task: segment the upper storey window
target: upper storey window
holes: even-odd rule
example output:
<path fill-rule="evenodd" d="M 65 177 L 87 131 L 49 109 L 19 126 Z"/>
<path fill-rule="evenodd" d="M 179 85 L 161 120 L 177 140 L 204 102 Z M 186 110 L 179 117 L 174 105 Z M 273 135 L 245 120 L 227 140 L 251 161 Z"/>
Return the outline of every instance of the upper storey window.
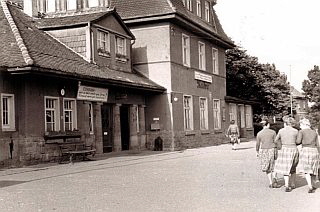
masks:
<path fill-rule="evenodd" d="M 90 7 L 88 8 L 95 7 L 109 7 L 110 1 L 111 0 L 83 0 L 85 1 L 84 4 L 85 6 L 83 7 Z"/>
<path fill-rule="evenodd" d="M 97 36 L 97 46 L 98 54 L 100 55 L 109 56 L 110 54 L 110 42 L 109 33 L 101 31 L 98 31 Z"/>
<path fill-rule="evenodd" d="M 192 0 L 183 0 L 183 3 L 186 8 L 190 11 L 192 11 Z"/>
<path fill-rule="evenodd" d="M 116 55 L 117 57 L 121 56 L 125 56 L 126 55 L 125 40 L 124 38 L 116 36 Z"/>
<path fill-rule="evenodd" d="M 205 1 L 205 20 L 208 22 L 210 22 L 210 3 L 207 1 Z"/>
<path fill-rule="evenodd" d="M 195 5 L 197 5 L 196 8 L 197 16 L 201 17 L 202 16 L 201 13 L 202 8 L 201 7 L 201 0 L 197 0 L 197 4 Z"/>

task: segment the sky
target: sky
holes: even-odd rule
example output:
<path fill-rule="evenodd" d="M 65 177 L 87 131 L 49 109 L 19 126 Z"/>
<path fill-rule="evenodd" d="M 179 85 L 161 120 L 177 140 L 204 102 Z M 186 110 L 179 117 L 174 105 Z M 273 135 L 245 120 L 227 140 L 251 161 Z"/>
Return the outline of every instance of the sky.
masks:
<path fill-rule="evenodd" d="M 236 45 L 241 46 L 251 56 L 257 57 L 260 63 L 265 63 L 274 64 L 279 71 L 287 74 L 288 79 L 295 88 L 301 91 L 303 79 L 308 79 L 307 74 L 309 70 L 313 69 L 314 65 L 320 65 L 320 27 L 319 23 L 320 19 L 320 0 L 222 0 L 218 0 L 214 8 L 218 16 L 224 30 L 229 37 L 234 41 Z"/>

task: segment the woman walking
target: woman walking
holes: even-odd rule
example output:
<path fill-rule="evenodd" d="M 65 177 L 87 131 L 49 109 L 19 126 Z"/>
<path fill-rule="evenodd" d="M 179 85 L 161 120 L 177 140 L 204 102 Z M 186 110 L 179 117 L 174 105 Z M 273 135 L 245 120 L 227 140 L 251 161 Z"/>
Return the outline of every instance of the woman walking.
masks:
<path fill-rule="evenodd" d="M 230 124 L 227 130 L 226 136 L 230 138 L 230 141 L 232 145 L 232 150 L 236 150 L 236 144 L 239 143 L 240 143 L 239 136 L 240 136 L 239 129 L 238 125 L 237 124 L 236 125 L 234 120 L 232 120 L 231 119 Z"/>
<path fill-rule="evenodd" d="M 304 170 L 306 180 L 308 184 L 309 190 L 308 188 L 308 193 L 312 193 L 314 192 L 316 188 L 314 187 L 317 173 L 318 173 L 319 165 L 318 139 L 318 136 L 316 132 L 310 128 L 311 126 L 310 121 L 307 119 L 302 119 L 300 122 L 300 126 L 301 130 L 299 132 L 297 140 L 297 144 L 302 144 L 302 149 L 300 157 L 300 162 L 302 166 L 303 172 Z"/>
<path fill-rule="evenodd" d="M 280 129 L 276 137 L 275 141 L 281 145 L 281 149 L 278 152 L 278 157 L 275 164 L 274 172 L 284 175 L 285 187 L 285 192 L 291 192 L 295 188 L 296 168 L 298 164 L 299 160 L 299 153 L 296 144 L 298 134 L 298 130 L 292 127 L 295 121 L 292 117 L 285 116 L 283 119 L 284 123 L 284 128 Z"/>
<path fill-rule="evenodd" d="M 256 146 L 257 156 L 259 157 L 262 171 L 266 172 L 269 182 L 269 188 L 276 188 L 277 186 L 276 179 L 273 171 L 274 169 L 275 160 L 277 155 L 276 142 L 275 144 L 276 133 L 274 130 L 270 129 L 270 125 L 268 121 L 269 120 L 263 120 L 261 123 L 263 127 L 263 128 L 257 135 L 257 141 Z"/>

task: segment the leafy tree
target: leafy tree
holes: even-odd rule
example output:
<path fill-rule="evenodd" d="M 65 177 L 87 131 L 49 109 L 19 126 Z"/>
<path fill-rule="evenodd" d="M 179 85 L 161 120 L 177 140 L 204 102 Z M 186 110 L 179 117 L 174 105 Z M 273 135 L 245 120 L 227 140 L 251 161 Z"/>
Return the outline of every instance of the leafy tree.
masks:
<path fill-rule="evenodd" d="M 227 80 L 227 95 L 237 97 L 242 99 L 255 101 L 259 103 L 258 107 L 254 107 L 254 113 L 258 114 L 275 115 L 280 113 L 282 114 L 286 114 L 290 105 L 290 87 L 286 75 L 280 73 L 276 68 L 274 64 L 260 64 L 257 57 L 253 57 L 247 54 L 246 51 L 237 47 L 227 51 L 226 58 Z"/>
<path fill-rule="evenodd" d="M 315 65 L 313 69 L 309 70 L 308 75 L 308 80 L 304 80 L 302 89 L 304 92 L 307 98 L 312 104 L 308 112 L 309 112 L 309 117 L 308 117 L 311 121 L 313 125 L 315 124 L 319 125 L 320 121 L 320 75 L 320 71 L 319 66 Z"/>

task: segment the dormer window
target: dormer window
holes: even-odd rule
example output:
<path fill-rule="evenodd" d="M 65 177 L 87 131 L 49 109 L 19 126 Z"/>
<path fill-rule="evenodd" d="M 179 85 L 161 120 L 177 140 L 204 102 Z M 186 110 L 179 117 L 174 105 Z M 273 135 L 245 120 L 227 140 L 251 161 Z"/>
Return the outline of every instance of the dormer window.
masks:
<path fill-rule="evenodd" d="M 124 38 L 116 36 L 116 55 L 117 57 L 124 56 L 126 55 L 125 40 Z"/>
<path fill-rule="evenodd" d="M 183 3 L 186 8 L 190 11 L 192 11 L 192 0 L 183 0 Z"/>
<path fill-rule="evenodd" d="M 109 7 L 110 3 L 110 0 L 83 0 L 85 1 L 85 5 L 88 5 L 86 6 L 90 8 L 97 7 Z"/>
<path fill-rule="evenodd" d="M 110 56 L 110 40 L 109 33 L 102 31 L 98 30 L 97 37 L 97 50 L 99 55 L 108 56 Z"/>
<path fill-rule="evenodd" d="M 210 22 L 210 3 L 207 1 L 205 1 L 205 20 L 208 22 Z"/>

